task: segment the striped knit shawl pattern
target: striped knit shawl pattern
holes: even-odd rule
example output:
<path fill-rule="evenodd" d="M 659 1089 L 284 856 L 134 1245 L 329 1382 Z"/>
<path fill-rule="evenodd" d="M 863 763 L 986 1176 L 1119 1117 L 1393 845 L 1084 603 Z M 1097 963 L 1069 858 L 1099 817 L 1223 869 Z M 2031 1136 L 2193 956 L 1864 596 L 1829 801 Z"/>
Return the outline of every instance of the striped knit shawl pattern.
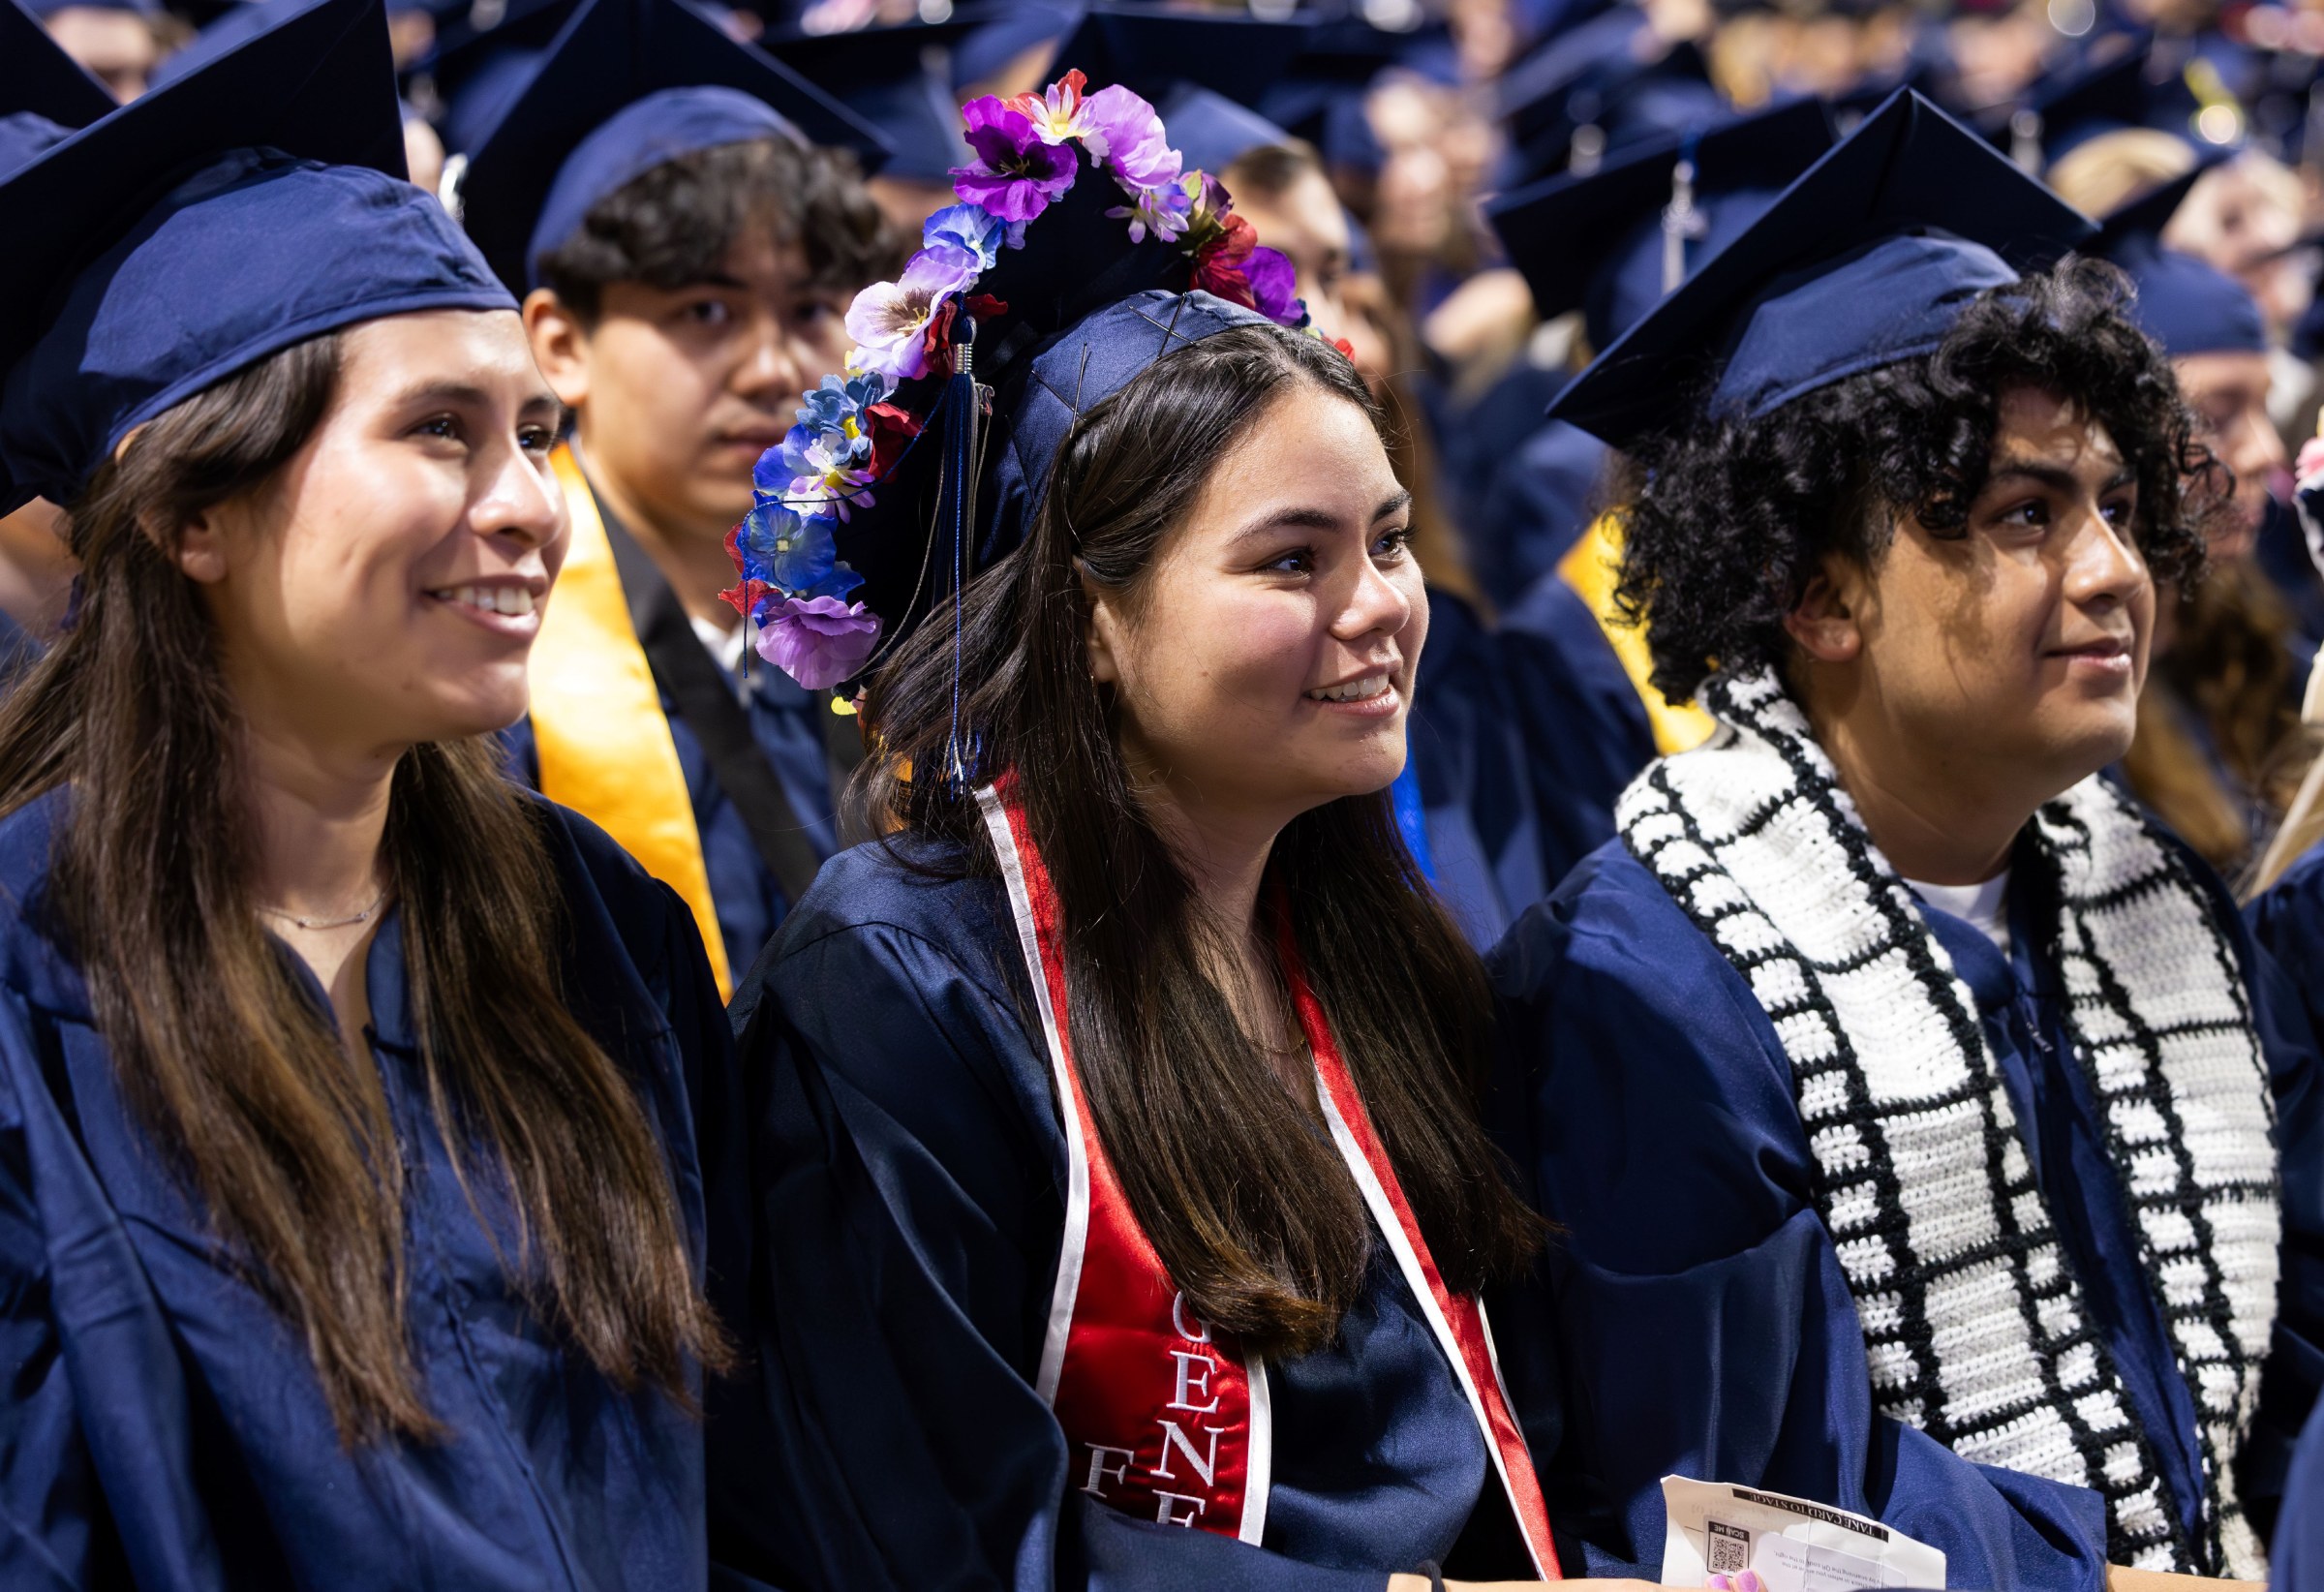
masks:
<path fill-rule="evenodd" d="M 2111 1559 L 2142 1568 L 2265 1578 L 2265 1555 L 2236 1498 L 2232 1464 L 2252 1414 L 2277 1303 L 2278 1212 L 2269 1080 L 2237 964 L 2199 884 L 2138 813 L 2095 777 L 2042 808 L 2033 837 L 2059 888 L 2051 949 L 2065 994 L 2067 1036 L 2100 1107 L 2108 1151 L 2137 1229 L 2140 1257 L 2198 1412 L 2206 1503 L 2190 1542 L 2054 1231 L 1972 997 L 1899 875 L 1878 852 L 1799 710 L 1767 673 L 1711 682 L 1703 697 L 1723 728 L 1704 748 L 1653 764 L 1617 805 L 1621 838 L 1748 983 L 1783 1043 L 1817 1168 L 1816 1199 L 1857 1307 L 1878 1411 L 1925 1431 L 1966 1457 L 2095 1489 L 2107 1502 Z"/>

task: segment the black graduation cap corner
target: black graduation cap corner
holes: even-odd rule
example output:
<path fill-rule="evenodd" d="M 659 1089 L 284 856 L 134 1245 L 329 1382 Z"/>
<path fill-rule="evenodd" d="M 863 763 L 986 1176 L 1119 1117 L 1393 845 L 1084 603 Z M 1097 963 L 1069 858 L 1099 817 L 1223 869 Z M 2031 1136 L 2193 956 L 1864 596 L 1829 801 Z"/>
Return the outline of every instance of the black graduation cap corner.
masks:
<path fill-rule="evenodd" d="M 1693 160 L 1693 189 L 1699 195 L 1746 189 L 1781 190 L 1833 145 L 1832 116 L 1822 102 L 1802 98 L 1749 116 L 1731 118 L 1697 135 L 1679 134 L 1655 140 L 1587 174 L 1562 173 L 1497 197 L 1485 204 L 1485 214 L 1511 262 L 1526 277 L 1538 314 L 1546 319 L 1582 306 L 1596 275 L 1640 224 L 1664 213 L 1673 199 L 1673 172 L 1682 156 Z"/>
<path fill-rule="evenodd" d="M 1794 291 L 1884 238 L 1944 235 L 1990 250 L 2016 271 L 2043 267 L 2089 239 L 2095 226 L 2017 168 L 1988 142 L 1914 92 L 1902 90 L 1788 188 L 1749 230 L 1702 266 L 1611 346 L 1550 404 L 1548 415 L 1578 425 L 1618 449 L 1685 422 L 1706 379 L 1721 371 L 1755 311 L 1774 290 Z M 1881 306 L 1858 304 L 1857 316 L 1879 316 Z"/>
<path fill-rule="evenodd" d="M 0 117 L 20 113 L 36 114 L 69 129 L 84 128 L 117 108 L 113 97 L 52 40 L 42 25 L 15 0 L 0 0 Z"/>
<path fill-rule="evenodd" d="M 723 87 L 753 96 L 773 107 L 812 142 L 854 149 L 868 170 L 876 169 L 887 154 L 887 143 L 873 127 L 788 67 L 727 37 L 718 25 L 684 0 L 583 0 L 557 36 L 526 85 L 478 141 L 457 190 L 464 224 L 496 272 L 520 295 L 528 287 L 527 251 L 534 226 L 567 155 L 602 122 L 644 96 L 670 87 Z"/>
<path fill-rule="evenodd" d="M 34 164 L 0 180 L 0 215 L 40 216 L 44 225 L 15 230 L 0 256 L 0 301 L 17 310 L 0 322 L 0 371 L 16 362 L 47 323 L 47 311 L 77 270 L 108 248 L 147 207 L 192 168 L 227 149 L 262 146 L 328 164 L 367 167 L 400 178 L 406 175 L 401 114 L 382 0 L 277 0 L 283 19 L 196 75 L 157 88 L 80 132 Z"/>
<path fill-rule="evenodd" d="M 963 7 L 941 23 L 910 23 L 826 34 L 792 32 L 760 41 L 759 48 L 778 62 L 833 96 L 883 136 L 893 152 L 881 170 L 895 176 L 947 186 L 950 168 L 967 164 L 972 155 L 963 137 L 953 68 L 959 47 L 987 21 L 979 8 Z"/>

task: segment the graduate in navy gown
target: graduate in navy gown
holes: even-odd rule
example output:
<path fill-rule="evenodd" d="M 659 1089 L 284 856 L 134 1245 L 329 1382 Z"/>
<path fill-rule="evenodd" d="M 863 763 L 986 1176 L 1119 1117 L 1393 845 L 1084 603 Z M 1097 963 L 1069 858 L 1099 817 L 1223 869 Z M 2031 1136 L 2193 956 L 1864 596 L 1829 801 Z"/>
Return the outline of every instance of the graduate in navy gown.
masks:
<path fill-rule="evenodd" d="M 868 430 L 861 486 L 776 485 L 736 549 L 763 657 L 864 680 L 869 804 L 890 836 L 834 858 L 754 967 L 734 1004 L 752 1092 L 757 1390 L 713 1408 L 714 1454 L 760 1455 L 780 1485 L 718 1487 L 713 1532 L 722 1555 L 785 1587 L 1425 1588 L 1430 1574 L 1534 1581 L 1557 1575 L 1558 1548 L 1475 1294 L 1532 1250 L 1536 1226 L 1501 1177 L 1474 1112 L 1488 1001 L 1480 964 L 1421 881 L 1389 808 L 1430 611 L 1374 408 L 1354 365 L 1308 329 L 1279 255 L 1208 248 L 1249 234 L 1202 173 L 1186 173 L 1148 106 L 1074 73 L 1042 96 L 967 107 L 979 158 L 900 280 L 858 298 L 853 379 L 815 395 L 831 445 Z"/>
<path fill-rule="evenodd" d="M 879 138 L 844 107 L 674 0 L 586 0 L 475 150 L 460 189 L 466 227 L 524 307 L 535 358 L 574 419 L 556 465 L 574 523 L 573 560 L 534 656 L 534 702 L 517 741 L 524 772 L 545 794 L 589 815 L 694 906 L 723 989 L 749 963 L 838 841 L 829 746 L 855 747 L 853 723 L 833 718 L 828 697 L 773 671 L 747 667 L 739 615 L 719 600 L 726 537 L 751 505 L 751 468 L 793 423 L 799 391 L 838 369 L 848 343 L 841 318 L 855 291 L 889 269 L 901 243 L 865 188 L 856 153 L 875 157 Z"/>
<path fill-rule="evenodd" d="M 494 733 L 523 711 L 526 648 L 564 550 L 565 520 L 547 462 L 559 407 L 532 362 L 514 302 L 435 199 L 403 181 L 385 23 L 376 0 L 322 0 L 0 181 L 0 215 L 38 218 L 0 258 L 0 301 L 55 307 L 0 332 L 0 511 L 39 494 L 65 505 L 82 580 L 76 622 L 0 708 L 0 1582 L 12 1587 L 692 1588 L 707 1583 L 700 1366 L 723 1354 L 703 1287 L 709 1226 L 696 1118 L 721 1127 L 731 1045 L 688 914 L 591 825 L 506 781 Z"/>
<path fill-rule="evenodd" d="M 1947 1552 L 1949 1585 L 2090 1589 L 2171 1572 L 2260 1577 L 2289 1437 L 2313 1394 L 2320 1324 L 2311 1300 L 2278 1292 L 2278 1253 L 2316 1245 L 2324 1227 L 2276 1152 L 2312 1135 L 2314 1045 L 2207 869 L 2095 776 L 2129 741 L 2159 581 L 2198 564 L 2204 516 L 2226 509 L 2162 354 L 2126 317 L 2122 277 L 2095 261 L 2041 269 L 2091 227 L 1916 96 L 1899 95 L 1792 186 L 1753 229 L 1600 357 L 1556 407 L 1638 461 L 1622 580 L 1644 604 L 1658 685 L 1703 700 L 1725 726 L 1704 749 L 1655 763 L 1619 804 L 1619 835 L 1517 926 L 1493 960 L 1512 1011 L 1510 1139 L 1554 1222 L 1539 1333 L 1503 1335 L 1513 1383 L 1567 1387 L 1564 1459 L 1600 1487 L 1591 1540 L 1618 1560 L 1658 1558 L 1665 1473 L 1778 1489 L 1870 1513 Z M 1700 395 L 1675 405 L 1663 372 L 1700 370 Z"/>

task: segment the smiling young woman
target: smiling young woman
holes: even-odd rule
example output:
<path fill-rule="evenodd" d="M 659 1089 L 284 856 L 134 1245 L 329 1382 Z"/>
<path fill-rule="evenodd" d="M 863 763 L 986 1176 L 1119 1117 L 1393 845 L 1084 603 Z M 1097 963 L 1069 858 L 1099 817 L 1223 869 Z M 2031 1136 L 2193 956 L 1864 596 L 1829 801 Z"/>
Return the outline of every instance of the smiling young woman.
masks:
<path fill-rule="evenodd" d="M 964 1580 L 1018 1587 L 1402 1589 L 1430 1575 L 1555 1578 L 1559 1559 L 1525 1435 L 1555 1428 L 1553 1409 L 1515 1410 L 1501 1390 L 1480 1290 L 1521 1270 L 1541 1238 L 1477 1120 L 1491 1007 L 1481 966 L 1403 846 L 1391 806 L 1430 619 L 1402 490 L 1358 370 L 1283 304 L 1268 315 L 1190 286 L 1189 254 L 1227 226 L 1215 195 L 1177 240 L 1125 229 L 1115 176 L 1065 163 L 1068 191 L 1020 231 L 966 202 L 937 216 L 906 280 L 952 270 L 974 341 L 902 325 L 900 357 L 858 348 L 859 390 L 812 395 L 845 428 L 852 405 L 891 404 L 918 440 L 841 527 L 796 482 L 737 543 L 770 658 L 843 645 L 864 682 L 868 802 L 888 835 L 830 862 L 736 995 L 747 1074 L 754 1079 L 759 1397 L 713 1412 L 713 1445 L 779 1467 L 782 1486 L 719 1500 L 729 1560 L 802 1588 L 905 1589 Z M 1149 107 L 1084 88 L 1077 72 L 1040 99 L 971 107 L 971 124 L 1003 129 L 1112 106 L 1111 151 L 1166 147 Z M 867 565 L 863 602 L 798 594 L 839 566 L 822 536 Z M 982 485 L 953 470 L 980 452 L 993 463 Z"/>
<path fill-rule="evenodd" d="M 129 107 L 19 178 L 69 217 L 38 291 L 64 312 L 0 351 L 0 505 L 37 493 L 63 505 L 80 574 L 75 622 L 0 710 L 0 1359 L 15 1369 L 0 1416 L 0 1561 L 56 1584 L 674 1588 L 705 1580 L 700 1374 L 725 1351 L 702 1290 L 707 1240 L 695 1117 L 730 1053 L 719 1002 L 688 913 L 589 825 L 509 783 L 494 734 L 524 711 L 527 656 L 567 533 L 547 455 L 562 411 L 534 365 L 514 303 L 434 199 L 385 171 L 298 158 L 306 149 L 396 148 L 384 19 L 374 0 L 323 0 L 176 85 L 168 123 Z M 269 97 L 286 80 L 309 85 L 296 109 Z"/>

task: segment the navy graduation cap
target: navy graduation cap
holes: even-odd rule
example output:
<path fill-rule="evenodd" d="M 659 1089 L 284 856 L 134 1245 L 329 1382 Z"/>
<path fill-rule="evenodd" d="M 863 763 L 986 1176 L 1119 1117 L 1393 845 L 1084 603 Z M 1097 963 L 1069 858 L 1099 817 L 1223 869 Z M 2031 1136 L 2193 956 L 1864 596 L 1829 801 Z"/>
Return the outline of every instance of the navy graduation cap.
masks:
<path fill-rule="evenodd" d="M 703 149 L 778 135 L 854 149 L 873 168 L 887 154 L 886 142 L 869 124 L 788 68 L 734 40 L 683 0 L 582 0 L 523 88 L 474 150 L 458 190 L 462 214 L 471 234 L 502 279 L 520 294 L 535 285 L 538 260 L 572 234 L 593 205 L 652 168 Z"/>
<path fill-rule="evenodd" d="M 38 496 L 69 503 L 129 432 L 188 397 L 294 343 L 382 316 L 431 309 L 512 310 L 515 303 L 438 202 L 403 179 L 403 132 L 381 0 L 285 0 L 281 23 L 199 71 L 108 115 L 0 182 L 0 215 L 42 217 L 0 252 L 0 513 Z"/>
<path fill-rule="evenodd" d="M 1510 134 L 1509 172 L 1514 182 L 1525 182 L 1565 168 L 1576 159 L 1585 173 L 1601 159 L 1627 152 L 1644 142 L 1728 117 L 1732 112 L 1711 83 L 1707 63 L 1696 45 L 1664 43 L 1639 8 L 1626 5 L 1604 13 L 1548 41 L 1511 68 L 1497 87 L 1497 107 Z"/>
<path fill-rule="evenodd" d="M 1767 208 L 1786 186 L 1833 145 L 1830 112 L 1816 100 L 1796 101 L 1694 134 L 1664 138 L 1586 175 L 1565 173 L 1489 201 L 1485 213 L 1513 264 L 1526 277 L 1538 313 L 1545 319 L 1580 308 L 1592 348 L 1605 349 L 1698 265 L 1727 246 Z"/>
<path fill-rule="evenodd" d="M 2171 77 L 2158 81 L 2155 79 L 2151 38 L 2125 39 L 2118 52 L 2085 60 L 2038 84 L 1997 138 L 2005 138 L 2014 146 L 2029 138 L 2037 141 L 2041 166 L 2051 166 L 2093 139 L 2126 129 L 2153 128 L 2185 135 L 2199 105 L 2182 78 Z M 2025 165 L 2024 150 L 2014 147 L 2011 152 Z"/>
<path fill-rule="evenodd" d="M 1607 349 L 1548 406 L 1548 415 L 1581 426 L 1618 449 L 1684 423 L 1704 381 L 1714 381 L 1707 407 L 1712 415 L 1761 414 L 1849 376 L 1932 352 L 1977 292 L 2016 280 L 2018 271 L 2061 257 L 2095 231 L 2093 224 L 1924 98 L 1902 90 L 1787 189 L 1758 220 Z"/>
<path fill-rule="evenodd" d="M 2217 161 L 2200 161 L 2184 175 L 2108 213 L 2090 251 L 2114 262 L 2130 277 L 2137 292 L 2128 309 L 2130 320 L 2173 357 L 2211 352 L 2267 353 L 2270 348 L 2263 318 L 2255 299 L 2241 283 L 2197 258 L 2164 247 L 2159 235 L 2195 182 Z"/>
<path fill-rule="evenodd" d="M 1452 46 L 1448 27 L 1432 22 L 1402 33 L 1377 27 L 1354 15 L 1316 26 L 1288 69 L 1265 89 L 1254 107 L 1267 120 L 1314 145 L 1331 167 L 1376 170 L 1383 156 L 1370 128 L 1364 101 L 1374 81 L 1394 67 L 1432 78 L 1445 78 L 1444 64 Z M 1174 138 L 1185 136 L 1173 126 Z"/>
<path fill-rule="evenodd" d="M 1219 173 L 1249 149 L 1288 143 L 1293 135 L 1252 108 L 1288 73 L 1317 30 L 1309 20 L 1266 21 L 1244 16 L 1192 14 L 1094 5 L 1056 52 L 1052 77 L 1076 68 L 1084 72 L 1092 85 L 1121 84 L 1148 101 L 1162 117 L 1188 168 Z"/>
<path fill-rule="evenodd" d="M 157 15 L 163 10 L 159 0 L 24 0 L 26 8 L 35 17 L 45 17 L 72 7 L 85 6 L 97 9 L 126 11 L 146 15 Z"/>
<path fill-rule="evenodd" d="M 0 0 L 0 114 L 32 113 L 70 129 L 82 128 L 117 107 L 109 92 L 62 49 L 18 0 Z"/>
<path fill-rule="evenodd" d="M 955 52 L 983 20 L 964 10 L 940 24 L 916 23 L 830 34 L 794 33 L 761 42 L 761 47 L 778 61 L 833 95 L 884 137 L 892 151 L 881 170 L 895 176 L 949 186 L 951 168 L 967 164 L 972 155 L 963 138 L 954 73 Z"/>
<path fill-rule="evenodd" d="M 1057 44 L 1078 25 L 1084 7 L 1078 0 L 995 0 L 993 4 L 977 7 L 973 25 L 957 49 L 952 64 L 952 87 L 961 92 L 987 84 L 1039 47 Z"/>
<path fill-rule="evenodd" d="M 406 73 L 406 96 L 433 120 L 449 152 L 469 153 L 523 89 L 552 41 L 569 19 L 578 0 L 516 0 L 486 21 L 482 6 L 473 7 L 468 15 L 443 26 L 429 51 Z"/>
<path fill-rule="evenodd" d="M 64 51 L 15 0 L 0 0 L 0 177 L 116 108 L 111 95 Z"/>

